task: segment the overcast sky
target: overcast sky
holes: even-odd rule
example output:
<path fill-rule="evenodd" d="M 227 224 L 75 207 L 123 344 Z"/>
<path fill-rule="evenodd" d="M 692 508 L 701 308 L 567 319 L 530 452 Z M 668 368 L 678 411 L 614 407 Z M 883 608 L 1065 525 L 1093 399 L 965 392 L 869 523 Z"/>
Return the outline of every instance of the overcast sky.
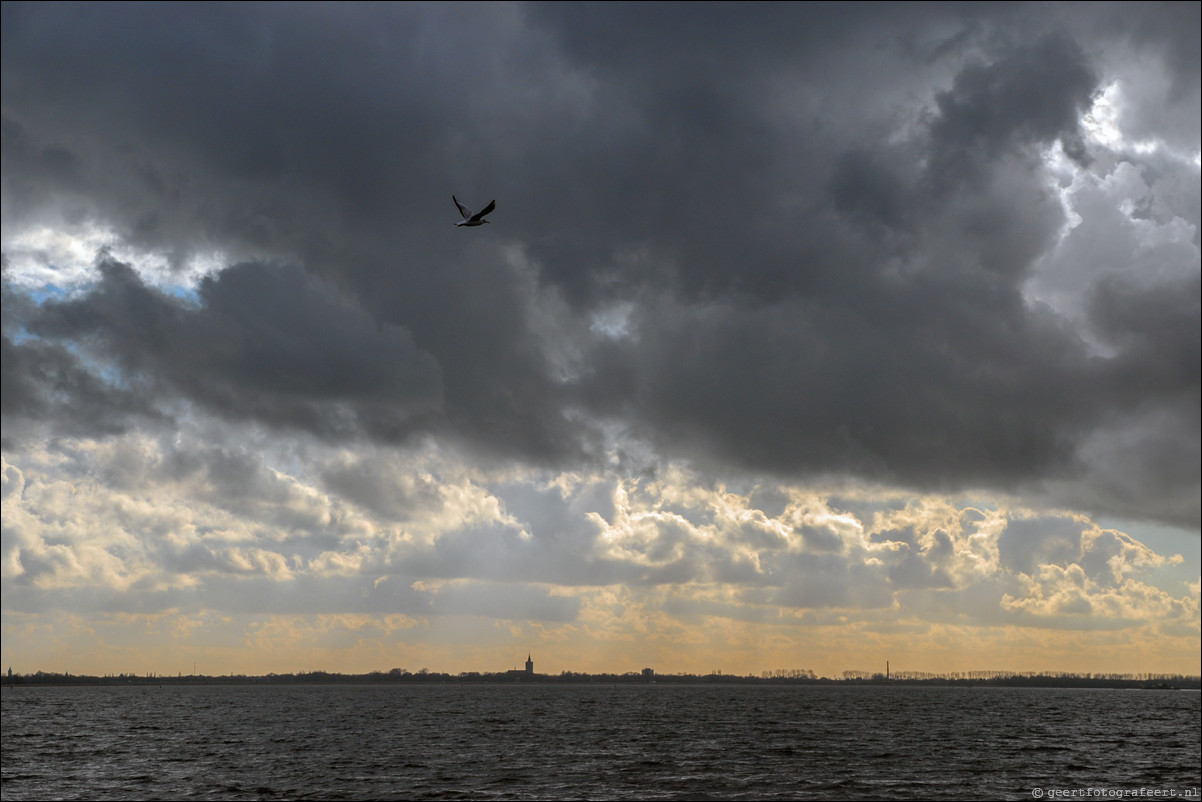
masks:
<path fill-rule="evenodd" d="M 3 667 L 23 671 L 204 673 L 512 669 L 533 651 L 537 670 L 755 672 L 774 668 L 959 670 L 1200 671 L 1200 7 L 1198 3 L 814 4 L 5 4 L 3 8 Z M 451 195 L 476 210 L 496 199 L 489 225 L 461 229 Z"/>

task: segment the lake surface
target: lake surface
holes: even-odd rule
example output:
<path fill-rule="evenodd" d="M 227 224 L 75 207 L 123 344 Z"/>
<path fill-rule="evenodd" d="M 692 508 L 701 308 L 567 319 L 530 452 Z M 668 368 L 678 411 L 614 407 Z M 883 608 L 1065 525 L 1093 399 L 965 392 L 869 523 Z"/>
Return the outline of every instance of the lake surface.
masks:
<path fill-rule="evenodd" d="M 4 687 L 2 697 L 2 797 L 8 799 L 1026 799 L 1061 790 L 1093 788 L 1104 793 L 1154 791 L 1195 799 L 1202 780 L 1202 698 L 1197 692 L 1173 691 L 927 687 L 583 685 Z"/>

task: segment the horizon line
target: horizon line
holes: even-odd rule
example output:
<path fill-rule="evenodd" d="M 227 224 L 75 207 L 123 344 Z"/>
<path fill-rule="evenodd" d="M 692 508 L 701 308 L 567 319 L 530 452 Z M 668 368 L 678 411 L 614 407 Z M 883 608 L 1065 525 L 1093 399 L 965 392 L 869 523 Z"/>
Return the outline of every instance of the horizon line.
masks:
<path fill-rule="evenodd" d="M 223 674 L 182 673 L 166 674 L 160 672 L 87 674 L 38 670 L 31 673 L 14 672 L 10 667 L 0 680 L 50 678 L 57 677 L 82 680 L 137 679 L 228 679 L 235 678 L 260 680 L 323 676 L 341 678 L 366 678 L 373 677 L 412 678 L 435 677 L 454 679 L 525 676 L 569 679 L 599 677 L 638 678 L 719 678 L 732 680 L 779 681 L 861 681 L 877 679 L 891 681 L 980 681 L 1018 679 L 1049 679 L 1140 682 L 1164 680 L 1202 681 L 1202 675 L 1177 672 L 1091 672 L 1036 670 L 974 670 L 937 672 L 927 671 L 899 671 L 873 672 L 850 669 L 833 676 L 820 675 L 809 669 L 778 669 L 749 674 L 728 673 L 718 670 L 706 673 L 676 672 L 661 673 L 649 667 L 623 672 L 597 672 L 562 670 L 558 673 L 541 673 L 519 669 L 492 671 L 461 671 L 454 673 L 421 669 L 415 672 L 402 668 L 349 673 L 319 669 L 258 674 L 227 673 Z"/>

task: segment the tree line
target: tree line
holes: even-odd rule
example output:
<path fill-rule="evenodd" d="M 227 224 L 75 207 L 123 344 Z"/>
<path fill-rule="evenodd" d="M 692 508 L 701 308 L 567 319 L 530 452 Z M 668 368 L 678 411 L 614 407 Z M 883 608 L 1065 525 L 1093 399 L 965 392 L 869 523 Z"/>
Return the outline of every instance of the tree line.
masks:
<path fill-rule="evenodd" d="M 776 669 L 745 676 L 715 672 L 707 674 L 657 674 L 650 669 L 621 673 L 591 673 L 564 671 L 559 674 L 527 674 L 522 671 L 441 673 L 423 668 L 416 672 L 395 668 L 388 671 L 374 671 L 362 674 L 345 674 L 322 671 L 258 675 L 168 675 L 152 673 L 126 673 L 97 676 L 37 671 L 32 674 L 9 674 L 0 678 L 2 685 L 149 685 L 251 684 L 262 685 L 312 684 L 511 683 L 569 684 L 576 683 L 644 684 L 760 684 L 804 685 L 859 684 L 919 685 L 962 685 L 1060 687 L 1170 688 L 1202 689 L 1202 676 L 1151 672 L 1127 673 L 1021 672 L 999 670 L 944 672 L 903 671 L 886 674 L 854 670 L 846 670 L 837 678 L 819 677 L 810 669 Z"/>

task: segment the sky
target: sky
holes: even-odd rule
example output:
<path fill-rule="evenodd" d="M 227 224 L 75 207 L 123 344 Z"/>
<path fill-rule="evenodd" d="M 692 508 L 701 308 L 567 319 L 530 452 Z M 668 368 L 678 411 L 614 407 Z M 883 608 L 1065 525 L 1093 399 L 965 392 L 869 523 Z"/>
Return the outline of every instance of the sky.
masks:
<path fill-rule="evenodd" d="M 0 669 L 86 674 L 505 671 L 533 656 L 537 672 L 759 673 L 781 669 L 945 672 L 972 670 L 1200 673 L 1200 7 L 1199 3 L 809 4 L 6 4 L 2 5 L 3 515 Z M 475 210 L 497 200 L 488 225 L 462 229 L 451 195 Z"/>

